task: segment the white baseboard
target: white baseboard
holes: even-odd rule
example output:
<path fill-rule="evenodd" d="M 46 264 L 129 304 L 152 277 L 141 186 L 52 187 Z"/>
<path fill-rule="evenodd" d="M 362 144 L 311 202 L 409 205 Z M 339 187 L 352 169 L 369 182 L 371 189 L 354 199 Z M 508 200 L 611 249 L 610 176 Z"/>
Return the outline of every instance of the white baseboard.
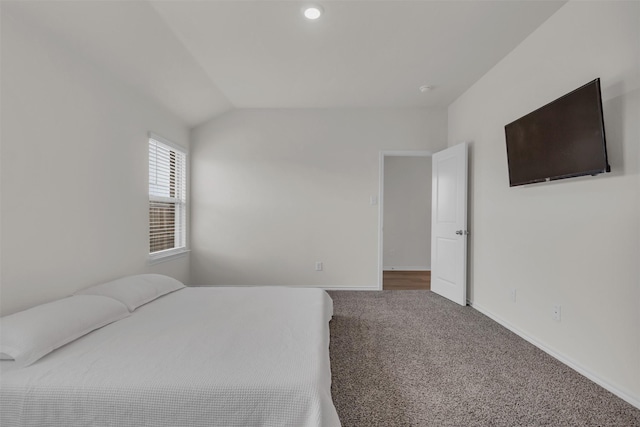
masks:
<path fill-rule="evenodd" d="M 376 291 L 381 290 L 376 286 L 369 286 L 371 285 L 363 286 L 315 286 L 288 286 L 286 287 L 299 288 L 317 288 L 325 290 L 336 290 L 359 291 Z M 189 287 L 250 287 L 273 286 L 279 286 L 277 285 L 215 285 L 211 286 L 207 285 L 189 285 Z"/>
<path fill-rule="evenodd" d="M 483 307 L 469 302 L 470 306 L 490 318 L 548 354 L 594 382 L 640 410 L 640 399 L 637 398 L 618 388 L 614 385 L 603 379 L 570 358 L 548 347 L 536 339 L 532 337 L 502 318 Z"/>
<path fill-rule="evenodd" d="M 335 290 L 356 291 L 379 291 L 380 289 L 376 286 L 361 286 L 363 287 L 347 286 L 342 287 L 334 286 L 330 287 L 324 286 L 320 287 L 325 290 Z"/>
<path fill-rule="evenodd" d="M 382 271 L 429 271 L 431 270 L 430 266 L 384 266 Z"/>

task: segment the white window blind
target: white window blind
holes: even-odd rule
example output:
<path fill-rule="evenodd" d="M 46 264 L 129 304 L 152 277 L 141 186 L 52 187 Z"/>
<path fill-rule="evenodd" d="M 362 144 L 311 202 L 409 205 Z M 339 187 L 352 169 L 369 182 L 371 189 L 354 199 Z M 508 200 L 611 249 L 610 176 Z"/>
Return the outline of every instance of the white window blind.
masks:
<path fill-rule="evenodd" d="M 186 152 L 158 140 L 158 138 L 152 136 L 149 140 L 149 234 L 150 254 L 156 254 L 160 255 L 165 251 L 172 254 L 176 249 L 186 249 Z"/>

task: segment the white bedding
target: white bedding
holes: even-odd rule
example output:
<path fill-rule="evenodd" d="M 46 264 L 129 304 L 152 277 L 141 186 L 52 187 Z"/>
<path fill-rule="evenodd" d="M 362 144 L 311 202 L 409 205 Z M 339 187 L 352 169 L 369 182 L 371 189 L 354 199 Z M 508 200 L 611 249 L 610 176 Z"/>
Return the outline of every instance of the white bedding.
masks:
<path fill-rule="evenodd" d="M 53 352 L 26 368 L 14 369 L 11 361 L 0 361 L 0 425 L 5 426 L 270 426 L 340 426 L 331 398 L 328 323 L 332 314 L 332 301 L 325 291 L 317 289 L 257 287 L 253 288 L 186 288 L 167 295 L 137 309 L 131 316 L 93 332 Z"/>

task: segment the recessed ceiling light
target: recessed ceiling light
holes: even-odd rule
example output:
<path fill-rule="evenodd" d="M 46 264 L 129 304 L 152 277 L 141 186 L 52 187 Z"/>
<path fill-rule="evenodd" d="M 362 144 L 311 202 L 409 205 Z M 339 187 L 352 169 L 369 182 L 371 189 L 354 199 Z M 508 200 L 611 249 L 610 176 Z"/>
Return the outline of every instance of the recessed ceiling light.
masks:
<path fill-rule="evenodd" d="M 318 5 L 313 5 L 315 6 L 308 6 L 304 8 L 303 9 L 303 14 L 307 19 L 311 20 L 315 20 L 319 18 L 322 14 L 323 13 L 323 9 L 322 7 Z"/>
<path fill-rule="evenodd" d="M 424 93 L 429 91 L 433 89 L 433 86 L 429 85 L 424 85 L 420 87 L 419 88 L 420 92 Z"/>

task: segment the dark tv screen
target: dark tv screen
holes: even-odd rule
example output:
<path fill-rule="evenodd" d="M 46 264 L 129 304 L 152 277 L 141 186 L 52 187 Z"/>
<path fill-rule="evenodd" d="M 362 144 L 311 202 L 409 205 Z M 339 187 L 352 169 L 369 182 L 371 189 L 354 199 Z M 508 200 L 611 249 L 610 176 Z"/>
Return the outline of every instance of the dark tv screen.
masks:
<path fill-rule="evenodd" d="M 600 86 L 600 80 L 597 79 L 534 111 L 505 126 L 510 186 L 515 186 L 586 175 L 594 175 L 610 171 L 607 156 Z"/>

